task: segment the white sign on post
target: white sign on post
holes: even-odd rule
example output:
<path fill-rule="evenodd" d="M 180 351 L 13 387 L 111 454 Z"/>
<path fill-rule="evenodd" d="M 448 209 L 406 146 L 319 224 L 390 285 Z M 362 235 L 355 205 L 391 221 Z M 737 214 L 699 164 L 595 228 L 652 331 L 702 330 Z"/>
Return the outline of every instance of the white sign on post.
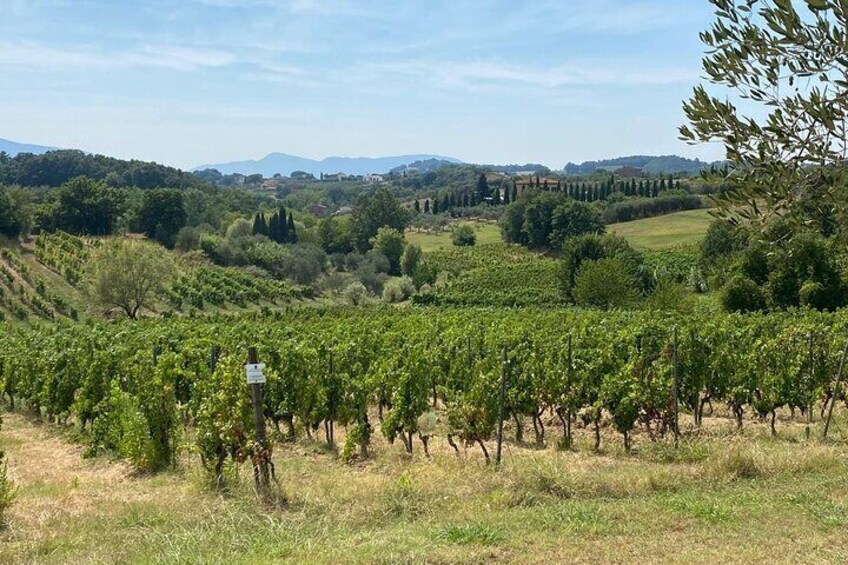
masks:
<path fill-rule="evenodd" d="M 257 364 L 248 364 L 245 366 L 246 370 L 247 384 L 262 384 L 266 383 L 266 378 L 262 370 L 267 366 L 263 363 Z"/>

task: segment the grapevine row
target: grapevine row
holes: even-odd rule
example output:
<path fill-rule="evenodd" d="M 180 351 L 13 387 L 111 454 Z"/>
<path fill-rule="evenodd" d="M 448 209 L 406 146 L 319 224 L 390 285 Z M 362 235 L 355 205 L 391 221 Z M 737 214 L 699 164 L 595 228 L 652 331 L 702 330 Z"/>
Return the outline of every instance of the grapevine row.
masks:
<path fill-rule="evenodd" d="M 584 424 L 600 442 L 600 427 L 613 426 L 629 449 L 635 429 L 656 438 L 675 430 L 675 398 L 691 423 L 699 426 L 705 407 L 725 403 L 741 427 L 746 415 L 774 421 L 775 412 L 784 407 L 808 415 L 843 397 L 831 384 L 839 362 L 848 320 L 845 315 L 799 312 L 764 315 L 691 314 L 660 319 L 656 314 L 640 312 L 606 313 L 568 309 L 497 311 L 486 309 L 301 309 L 266 316 L 220 317 L 94 323 L 11 330 L 0 336 L 0 391 L 10 403 L 24 403 L 54 422 L 76 421 L 97 448 L 113 450 L 143 468 L 156 469 L 173 463 L 180 437 L 193 437 L 204 465 L 218 475 L 226 459 L 245 460 L 255 453 L 250 397 L 243 370 L 248 345 L 257 345 L 261 360 L 267 364 L 264 413 L 284 437 L 323 432 L 323 440 L 334 445 L 336 425 L 347 428 L 343 457 L 366 456 L 376 429 L 391 441 L 401 440 L 409 452 L 417 436 L 425 447 L 433 437 L 442 437 L 450 444 L 478 445 L 488 460 L 488 447 L 498 424 L 500 381 L 506 375 L 505 417 L 515 421 L 517 435 L 530 420 L 538 443 L 549 441 L 542 415 L 551 412 L 562 422 L 562 443 L 571 445 L 571 428 Z"/>

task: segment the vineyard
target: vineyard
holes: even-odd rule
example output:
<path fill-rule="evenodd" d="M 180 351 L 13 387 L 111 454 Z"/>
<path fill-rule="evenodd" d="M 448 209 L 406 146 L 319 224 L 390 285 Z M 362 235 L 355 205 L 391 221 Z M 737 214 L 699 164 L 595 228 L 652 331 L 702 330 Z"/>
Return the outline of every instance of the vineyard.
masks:
<path fill-rule="evenodd" d="M 75 320 L 79 317 L 77 310 L 68 302 L 66 298 L 50 289 L 51 284 L 44 278 L 34 272 L 15 251 L 3 247 L 0 251 L 0 322 L 4 321 L 7 315 L 12 319 L 26 321 L 31 319 L 56 320 L 64 317 Z"/>
<path fill-rule="evenodd" d="M 303 297 L 304 293 L 285 282 L 257 277 L 233 268 L 202 267 L 194 269 L 179 277 L 167 291 L 169 304 L 178 311 L 186 305 L 201 310 L 207 305 L 223 307 L 229 304 L 244 308 L 252 304 L 273 304 L 279 301 L 288 301 Z"/>
<path fill-rule="evenodd" d="M 522 246 L 497 244 L 437 251 L 426 254 L 426 262 L 434 266 L 438 271 L 449 273 L 453 276 L 412 298 L 415 304 L 455 306 L 489 306 L 508 307 L 554 305 L 562 303 L 558 279 L 559 266 L 556 260 L 535 254 Z"/>
<path fill-rule="evenodd" d="M 579 310 L 389 309 L 296 309 L 263 318 L 228 318 L 149 320 L 138 323 L 100 323 L 7 331 L 0 338 L 0 390 L 11 405 L 25 404 L 52 422 L 77 421 L 95 450 L 114 451 L 142 469 L 159 469 L 173 464 L 181 438 L 194 437 L 196 451 L 208 471 L 219 476 L 227 460 L 243 461 L 256 454 L 250 398 L 243 370 L 248 345 L 256 346 L 267 371 L 264 413 L 285 438 L 320 435 L 333 447 L 337 424 L 347 430 L 341 458 L 367 457 L 375 432 L 413 452 L 417 437 L 425 451 L 437 437 L 458 451 L 458 444 L 477 446 L 486 462 L 501 418 L 513 421 L 518 442 L 528 421 L 537 444 L 573 445 L 573 429 L 580 428 L 593 435 L 598 450 L 602 428 L 614 429 L 628 451 L 637 437 L 657 440 L 674 436 L 683 428 L 697 429 L 705 415 L 726 406 L 729 420 L 740 430 L 749 417 L 768 422 L 773 434 L 779 434 L 777 411 L 785 410 L 805 424 L 808 435 L 832 406 L 845 398 L 835 385 L 848 323 L 842 314 L 791 313 L 756 316 L 696 316 L 660 319 L 648 313 L 599 313 Z M 556 439 L 542 421 L 545 414 L 556 415 Z"/>

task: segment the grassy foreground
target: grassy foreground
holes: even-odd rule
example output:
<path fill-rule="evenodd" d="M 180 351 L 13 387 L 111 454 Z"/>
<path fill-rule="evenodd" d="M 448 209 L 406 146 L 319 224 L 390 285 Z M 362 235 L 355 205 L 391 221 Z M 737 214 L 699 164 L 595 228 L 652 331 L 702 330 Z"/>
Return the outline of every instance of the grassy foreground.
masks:
<path fill-rule="evenodd" d="M 848 561 L 848 467 L 844 415 L 829 444 L 804 440 L 803 425 L 780 422 L 778 438 L 768 437 L 768 426 L 746 421 L 744 433 L 737 434 L 729 420 L 711 419 L 699 439 L 685 440 L 676 451 L 668 441 L 651 442 L 641 437 L 632 456 L 622 453 L 618 437 L 605 430 L 605 453 L 591 454 L 588 435 L 579 435 L 575 453 L 507 444 L 503 469 L 485 468 L 475 447 L 457 459 L 441 439 L 434 440 L 432 459 L 425 459 L 418 443 L 412 460 L 402 454 L 402 446 L 378 444 L 374 460 L 346 466 L 316 442 L 276 447 L 277 476 L 289 503 L 279 508 L 264 507 L 253 497 L 248 467 L 232 471 L 227 492 L 209 489 L 198 466 L 184 464 L 177 470 L 153 476 L 136 475 L 120 462 L 83 458 L 83 449 L 60 438 L 53 427 L 33 424 L 25 415 L 6 414 L 0 444 L 8 453 L 20 496 L 9 513 L 9 527 L 0 534 L 0 563 L 479 563 L 485 561 L 520 563 L 745 563 L 836 563 Z"/>
<path fill-rule="evenodd" d="M 608 231 L 624 237 L 638 250 L 654 250 L 668 248 L 683 244 L 698 243 L 706 233 L 712 219 L 707 209 L 698 209 L 679 212 L 666 215 L 608 225 Z"/>

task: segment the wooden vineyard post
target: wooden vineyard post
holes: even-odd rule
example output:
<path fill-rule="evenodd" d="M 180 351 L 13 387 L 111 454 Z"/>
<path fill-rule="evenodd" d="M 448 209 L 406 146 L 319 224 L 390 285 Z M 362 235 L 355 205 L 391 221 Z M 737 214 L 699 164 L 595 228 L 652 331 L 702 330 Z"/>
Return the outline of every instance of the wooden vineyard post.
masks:
<path fill-rule="evenodd" d="M 263 407 L 264 403 L 262 385 L 266 381 L 262 371 L 262 367 L 258 362 L 256 347 L 249 347 L 248 355 L 247 378 L 251 388 L 251 396 L 254 414 L 254 420 L 258 452 L 253 457 L 255 485 L 260 492 L 266 492 L 270 483 L 269 465 L 270 461 L 270 452 L 267 437 Z"/>
<path fill-rule="evenodd" d="M 835 382 L 833 394 L 825 422 L 822 439 L 826 439 L 829 429 L 834 407 L 837 401 L 845 364 L 846 358 L 848 355 L 848 343 L 847 341 L 843 350 L 837 374 L 836 382 Z"/>
<path fill-rule="evenodd" d="M 808 335 L 808 359 L 809 381 L 812 384 L 814 377 L 813 343 L 813 335 L 811 331 Z M 811 399 L 808 403 L 807 408 L 805 434 L 806 439 L 809 440 L 811 435 L 812 409 L 813 403 Z"/>
<path fill-rule="evenodd" d="M 567 339 L 567 398 L 568 406 L 566 410 L 566 428 L 565 432 L 566 442 L 566 449 L 572 449 L 572 433 L 571 426 L 573 418 L 570 397 L 573 380 L 573 343 L 572 334 L 569 332 Z"/>
<path fill-rule="evenodd" d="M 220 354 L 220 348 L 216 345 L 211 345 L 210 348 L 209 359 L 208 361 L 210 373 L 214 373 L 215 369 L 216 369 Z"/>
<path fill-rule="evenodd" d="M 675 325 L 673 337 L 673 377 L 674 381 L 673 392 L 674 426 L 674 431 L 675 447 L 678 448 L 680 436 L 679 421 L 679 390 L 680 386 L 679 381 L 679 364 L 678 347 L 679 343 L 678 336 L 678 329 Z"/>
<path fill-rule="evenodd" d="M 496 466 L 500 467 L 502 459 L 503 427 L 504 421 L 504 408 L 507 378 L 506 346 L 503 345 L 501 359 L 501 378 L 499 400 L 499 410 L 497 436 L 496 461 Z"/>

